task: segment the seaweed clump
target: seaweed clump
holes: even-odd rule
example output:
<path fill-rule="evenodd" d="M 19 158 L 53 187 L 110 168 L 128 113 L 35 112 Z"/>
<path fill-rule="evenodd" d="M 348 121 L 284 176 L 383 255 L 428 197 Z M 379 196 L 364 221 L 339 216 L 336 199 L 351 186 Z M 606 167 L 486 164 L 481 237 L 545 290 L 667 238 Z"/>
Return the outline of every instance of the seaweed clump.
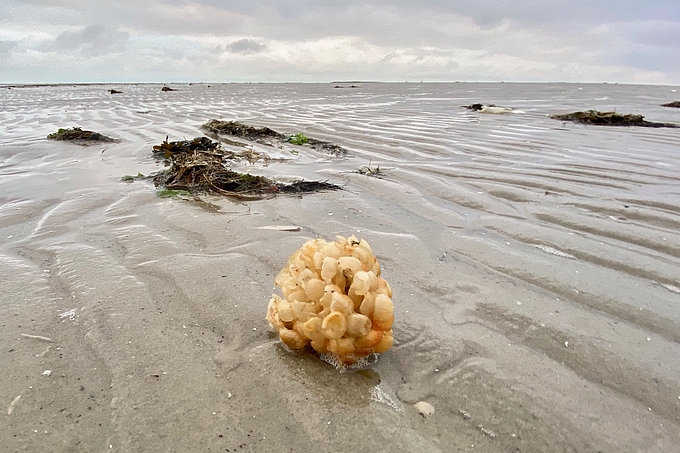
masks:
<path fill-rule="evenodd" d="M 95 142 L 115 142 L 115 139 L 112 138 L 93 131 L 83 130 L 77 127 L 67 129 L 59 128 L 57 132 L 48 135 L 47 138 L 51 140 L 62 141 L 67 141 L 80 143 Z"/>
<path fill-rule="evenodd" d="M 305 145 L 313 149 L 335 156 L 344 156 L 348 154 L 348 150 L 340 146 L 330 142 L 310 138 L 301 133 L 290 135 L 286 135 L 266 127 L 259 128 L 234 121 L 225 121 L 212 119 L 202 125 L 200 128 L 209 133 L 219 135 L 229 135 L 266 144 L 272 139 L 282 142 L 288 142 L 300 146 Z"/>
<path fill-rule="evenodd" d="M 665 123 L 651 122 L 644 120 L 644 115 L 626 114 L 619 114 L 615 112 L 601 112 L 592 110 L 582 111 L 560 115 L 552 115 L 551 118 L 559 120 L 577 122 L 577 123 L 610 126 L 629 126 L 652 127 L 657 128 L 666 127 L 675 128 L 680 126 L 670 123 Z"/>
<path fill-rule="evenodd" d="M 153 179 L 155 186 L 168 190 L 183 190 L 193 194 L 202 193 L 212 193 L 240 197 L 248 196 L 257 198 L 274 195 L 278 193 L 306 193 L 340 189 L 339 186 L 321 181 L 306 181 L 300 180 L 286 184 L 266 177 L 236 172 L 226 167 L 224 162 L 235 157 L 233 153 L 223 151 L 217 143 L 206 137 L 199 137 L 192 140 L 170 142 L 166 141 L 153 147 L 154 157 L 165 160 L 170 163 L 170 168 L 157 174 Z"/>
<path fill-rule="evenodd" d="M 676 108 L 680 108 L 680 101 L 674 101 L 669 103 L 663 104 L 662 105 L 662 106 L 667 107 Z"/>
<path fill-rule="evenodd" d="M 288 137 L 287 141 L 293 144 L 298 145 L 303 145 L 307 143 L 308 143 L 309 139 L 308 137 L 301 133 L 299 133 Z"/>

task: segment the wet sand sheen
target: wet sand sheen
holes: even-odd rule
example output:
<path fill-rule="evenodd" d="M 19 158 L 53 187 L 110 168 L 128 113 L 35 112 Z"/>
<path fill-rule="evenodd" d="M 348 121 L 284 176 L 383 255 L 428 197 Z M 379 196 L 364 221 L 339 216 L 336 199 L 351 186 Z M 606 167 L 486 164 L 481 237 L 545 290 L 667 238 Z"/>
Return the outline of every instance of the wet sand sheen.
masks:
<path fill-rule="evenodd" d="M 0 272 L 6 277 L 0 299 L 2 334 L 0 394 L 8 407 L 17 398 L 0 437 L 7 451 L 209 451 L 358 451 L 676 451 L 680 441 L 680 187 L 677 180 L 679 130 L 588 127 L 552 120 L 546 115 L 590 108 L 644 114 L 649 121 L 680 123 L 680 112 L 659 106 L 676 96 L 671 87 L 552 84 L 363 84 L 354 90 L 334 90 L 331 85 L 173 85 L 179 91 L 160 93 L 160 85 L 122 85 L 123 94 L 108 95 L 109 86 L 68 86 L 1 89 L 0 136 Z M 263 319 L 276 274 L 307 237 L 332 237 L 354 234 L 369 241 L 394 292 L 396 345 L 371 370 L 341 375 L 311 355 L 285 352 Z M 335 158 L 301 147 L 298 154 L 253 143 L 253 148 L 285 160 L 237 168 L 268 176 L 330 180 L 345 191 L 242 203 L 209 197 L 200 202 L 157 198 L 149 182 L 122 183 L 120 176 L 157 171 L 150 148 L 165 139 L 176 140 L 202 135 L 198 127 L 213 117 L 327 140 L 352 150 L 348 158 Z M 123 140 L 118 143 L 82 147 L 43 139 L 58 128 L 74 125 Z M 524 110 L 524 115 L 485 115 L 458 107 L 476 102 L 488 102 Z M 382 180 L 353 173 L 369 163 L 384 174 Z M 424 419 L 413 405 L 420 400 L 433 404 L 436 413 Z M 257 229 L 269 225 L 299 225 L 299 233 Z M 48 337 L 52 343 L 20 334 Z"/>

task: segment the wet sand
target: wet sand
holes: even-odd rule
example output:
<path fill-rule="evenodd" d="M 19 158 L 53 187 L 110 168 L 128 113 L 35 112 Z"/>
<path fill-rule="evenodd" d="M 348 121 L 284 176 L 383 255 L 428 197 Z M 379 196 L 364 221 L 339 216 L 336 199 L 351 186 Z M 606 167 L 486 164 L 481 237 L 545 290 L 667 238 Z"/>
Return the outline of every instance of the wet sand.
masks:
<path fill-rule="evenodd" d="M 556 84 L 361 84 L 355 89 L 339 90 L 328 84 L 172 84 L 177 91 L 161 93 L 161 85 L 103 85 L 0 88 L 0 272 L 3 281 L 0 296 L 0 401 L 4 403 L 0 451 L 187 451 L 452 452 L 680 452 L 680 132 L 676 129 L 607 128 L 558 122 L 547 115 L 589 109 L 643 114 L 650 121 L 680 123 L 680 112 L 659 105 L 678 99 L 677 87 Z M 396 344 L 369 370 L 341 374 L 311 354 L 285 351 L 264 318 L 276 274 L 306 238 L 355 234 L 370 243 L 394 292 Z M 121 182 L 120 177 L 162 169 L 150 156 L 153 144 L 203 135 L 198 126 L 216 117 L 330 141 L 352 151 L 343 159 L 305 148 L 251 146 L 279 160 L 237 168 L 283 179 L 321 179 L 344 186 L 342 191 L 241 202 L 207 196 L 198 201 L 158 198 L 150 181 Z M 75 126 L 99 132 L 121 141 L 86 147 L 44 139 L 59 128 Z M 460 108 L 479 101 L 523 110 L 521 114 L 487 115 Z M 426 419 L 413 405 L 422 400 L 434 405 L 435 413 Z M 354 173 L 366 165 L 381 168 L 382 179 Z M 298 232 L 259 229 L 270 225 L 297 225 Z"/>

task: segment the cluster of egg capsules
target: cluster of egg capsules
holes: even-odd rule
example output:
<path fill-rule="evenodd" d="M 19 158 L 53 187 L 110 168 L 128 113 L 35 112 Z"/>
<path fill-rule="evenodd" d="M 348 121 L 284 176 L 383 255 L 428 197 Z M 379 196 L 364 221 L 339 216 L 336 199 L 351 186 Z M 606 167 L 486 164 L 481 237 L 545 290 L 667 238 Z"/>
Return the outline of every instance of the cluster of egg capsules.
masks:
<path fill-rule="evenodd" d="M 266 320 L 277 331 L 282 342 L 292 349 L 301 349 L 309 345 L 320 355 L 333 355 L 342 365 L 351 365 L 371 355 L 386 352 L 393 344 L 392 326 L 394 318 L 391 287 L 380 275 L 380 266 L 367 242 L 352 236 L 348 238 L 338 236 L 335 242 L 327 242 L 322 239 L 309 240 L 289 258 L 288 264 L 280 271 L 274 283 L 281 288 L 284 298 L 274 294 L 268 305 Z"/>

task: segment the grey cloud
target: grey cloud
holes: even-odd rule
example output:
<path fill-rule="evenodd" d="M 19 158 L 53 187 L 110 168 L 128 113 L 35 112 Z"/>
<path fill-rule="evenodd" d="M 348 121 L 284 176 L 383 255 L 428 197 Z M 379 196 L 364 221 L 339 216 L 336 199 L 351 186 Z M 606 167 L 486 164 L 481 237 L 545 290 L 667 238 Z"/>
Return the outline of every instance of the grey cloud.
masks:
<path fill-rule="evenodd" d="M 676 47 L 680 42 L 680 22 L 658 21 L 646 21 L 640 23 L 628 24 L 617 27 L 618 33 L 630 40 L 645 45 L 672 47 Z"/>
<path fill-rule="evenodd" d="M 18 43 L 15 41 L 0 41 L 0 55 L 7 54 L 9 53 L 12 48 L 16 47 Z"/>
<path fill-rule="evenodd" d="M 229 44 L 225 48 L 225 50 L 232 53 L 249 54 L 258 53 L 263 51 L 266 49 L 266 45 L 252 39 L 242 39 Z"/>
<path fill-rule="evenodd" d="M 639 52 L 639 58 L 633 60 L 635 63 L 633 67 L 643 68 L 663 72 L 680 72 L 680 59 L 670 57 L 666 49 L 662 50 L 664 51 Z"/>
<path fill-rule="evenodd" d="M 81 52 L 86 55 L 93 56 L 105 54 L 124 50 L 126 41 L 129 39 L 129 33 L 110 29 L 100 25 L 91 25 L 81 30 L 75 32 L 69 31 L 62 32 L 54 41 L 51 45 L 51 50 L 62 51 L 70 51 Z"/>
<path fill-rule="evenodd" d="M 629 66 L 629 67 L 644 68 L 652 71 L 669 72 L 680 71 L 680 60 L 676 58 L 670 58 L 668 49 L 657 47 L 649 47 L 642 50 L 633 50 L 617 55 L 608 56 L 605 60 L 613 64 Z"/>
<path fill-rule="evenodd" d="M 14 41 L 0 41 L 0 62 L 3 66 L 7 65 L 11 58 L 11 50 L 16 47 L 18 43 Z"/>

